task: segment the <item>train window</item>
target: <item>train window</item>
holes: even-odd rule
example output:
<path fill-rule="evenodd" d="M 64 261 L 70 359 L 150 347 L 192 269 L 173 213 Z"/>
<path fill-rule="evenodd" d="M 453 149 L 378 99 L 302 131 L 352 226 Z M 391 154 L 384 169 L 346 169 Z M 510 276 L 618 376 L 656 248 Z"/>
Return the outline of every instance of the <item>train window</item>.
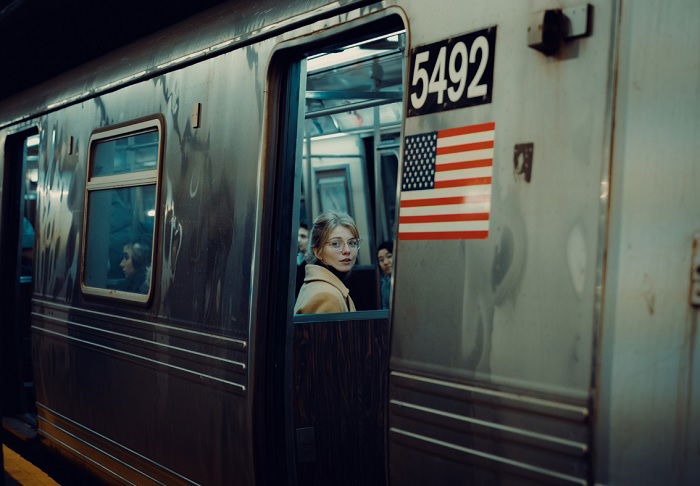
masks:
<path fill-rule="evenodd" d="M 154 119 L 95 133 L 90 141 L 90 154 L 86 192 L 85 234 L 83 256 L 83 273 L 82 288 L 85 293 L 104 296 L 111 296 L 139 302 L 147 302 L 153 279 L 152 274 L 157 208 L 157 188 L 161 147 L 161 120 Z"/>
<path fill-rule="evenodd" d="M 402 117 L 403 81 L 405 32 L 401 30 L 353 40 L 342 45 L 333 45 L 306 58 L 304 119 L 300 168 L 297 173 L 301 174 L 300 234 L 307 228 L 313 232 L 313 221 L 319 214 L 329 211 L 351 215 L 356 225 L 362 243 L 347 258 L 355 259 L 352 271 L 342 276 L 356 310 L 374 310 L 389 307 L 391 286 L 391 266 L 384 257 L 380 266 L 378 252 L 385 256 L 387 248 L 393 254 L 399 145 Z M 298 240 L 296 291 L 298 295 L 307 274 L 307 262 L 315 257 L 304 239 Z M 315 265 L 333 267 L 332 263 L 316 260 Z M 306 313 L 298 304 L 303 297 L 297 299 L 296 312 Z M 301 258 L 304 252 L 307 256 L 306 262 Z"/>

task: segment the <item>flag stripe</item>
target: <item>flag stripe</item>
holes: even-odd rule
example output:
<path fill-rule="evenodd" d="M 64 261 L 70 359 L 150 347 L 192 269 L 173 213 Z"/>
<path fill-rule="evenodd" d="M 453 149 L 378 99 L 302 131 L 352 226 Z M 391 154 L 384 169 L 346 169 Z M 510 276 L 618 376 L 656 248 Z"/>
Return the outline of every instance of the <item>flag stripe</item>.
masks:
<path fill-rule="evenodd" d="M 451 222 L 462 221 L 489 221 L 489 213 L 475 213 L 473 214 L 440 214 L 420 216 L 400 216 L 399 222 L 404 224 L 419 223 Z"/>
<path fill-rule="evenodd" d="M 485 202 L 481 202 L 468 204 L 460 204 L 436 206 L 428 206 L 406 207 L 400 208 L 399 212 L 399 216 L 418 216 L 436 214 L 459 214 L 482 213 L 488 213 L 490 210 L 490 200 Z"/>
<path fill-rule="evenodd" d="M 491 177 L 479 177 L 477 178 L 463 179 L 444 181 L 435 181 L 435 189 L 443 188 L 452 187 L 460 187 L 478 185 L 484 185 L 491 184 Z"/>
<path fill-rule="evenodd" d="M 452 146 L 440 147 L 436 149 L 436 155 L 442 155 L 455 153 L 460 152 L 493 148 L 495 143 L 491 140 L 482 142 L 472 143 Z"/>
<path fill-rule="evenodd" d="M 472 239 L 486 239 L 488 236 L 488 231 L 453 231 L 449 232 L 399 232 L 399 240 L 449 240 Z"/>
<path fill-rule="evenodd" d="M 472 168 L 483 167 L 487 167 L 492 166 L 492 159 L 482 159 L 470 161 L 466 161 L 450 163 L 436 165 L 435 171 L 439 172 L 455 170 Z"/>
<path fill-rule="evenodd" d="M 494 149 L 485 149 L 483 150 L 477 150 L 465 152 L 461 152 L 436 156 L 436 163 L 438 166 L 443 164 L 485 159 L 492 159 L 494 155 Z"/>
<path fill-rule="evenodd" d="M 491 194 L 490 193 L 490 187 L 481 185 L 482 186 L 473 186 L 449 188 L 437 189 L 431 189 L 412 191 L 405 191 L 401 193 L 402 200 L 414 200 L 438 198 L 457 197 L 471 197 Z"/>
<path fill-rule="evenodd" d="M 437 172 L 434 177 L 434 181 L 435 183 L 444 181 L 490 177 L 492 176 L 492 167 L 480 167 L 456 170 L 445 172 Z"/>
<path fill-rule="evenodd" d="M 400 232 L 437 231 L 481 231 L 488 230 L 489 226 L 489 220 L 477 220 L 475 221 L 464 221 L 442 222 L 420 223 L 406 223 L 400 224 Z"/>
<path fill-rule="evenodd" d="M 481 132 L 460 135 L 440 138 L 437 138 L 436 145 L 438 148 L 447 146 L 471 144 L 472 143 L 488 141 L 493 141 L 495 132 L 493 131 L 487 131 Z"/>
<path fill-rule="evenodd" d="M 441 198 L 430 198 L 414 200 L 400 200 L 400 207 L 432 206 L 444 205 L 449 204 L 460 204 L 465 202 L 465 197 L 445 197 Z"/>
<path fill-rule="evenodd" d="M 495 122 L 490 122 L 481 124 L 467 126 L 441 130 L 437 132 L 439 138 L 478 132 L 484 131 L 495 130 Z"/>

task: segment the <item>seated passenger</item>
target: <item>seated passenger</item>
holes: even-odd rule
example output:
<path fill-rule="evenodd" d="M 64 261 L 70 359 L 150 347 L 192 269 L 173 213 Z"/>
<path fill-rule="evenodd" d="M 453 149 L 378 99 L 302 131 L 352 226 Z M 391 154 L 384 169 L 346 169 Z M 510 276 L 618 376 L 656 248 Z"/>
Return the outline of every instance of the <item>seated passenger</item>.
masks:
<path fill-rule="evenodd" d="M 388 309 L 390 303 L 391 281 L 393 258 L 393 241 L 385 241 L 378 246 L 377 254 L 378 262 L 381 272 L 380 288 L 381 308 Z"/>
<path fill-rule="evenodd" d="M 118 284 L 116 288 L 123 291 L 144 294 L 148 293 L 150 276 L 149 273 L 150 268 L 145 260 L 151 256 L 147 246 L 138 242 L 132 243 L 127 243 L 123 248 L 123 254 L 120 266 L 126 278 Z"/>
<path fill-rule="evenodd" d="M 328 211 L 318 216 L 314 221 L 306 257 L 308 263 L 305 268 L 305 278 L 297 299 L 294 309 L 295 314 L 306 314 L 356 311 L 348 289 L 343 282 L 349 274 L 355 263 L 360 245 L 359 232 L 352 218 L 346 214 Z"/>

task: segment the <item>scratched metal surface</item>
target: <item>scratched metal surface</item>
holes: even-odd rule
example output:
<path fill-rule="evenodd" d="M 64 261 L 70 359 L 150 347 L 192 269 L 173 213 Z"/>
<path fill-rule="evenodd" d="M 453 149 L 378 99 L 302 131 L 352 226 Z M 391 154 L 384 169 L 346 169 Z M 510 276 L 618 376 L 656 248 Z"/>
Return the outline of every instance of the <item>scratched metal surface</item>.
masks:
<path fill-rule="evenodd" d="M 296 0 L 292 2 L 280 2 L 276 0 L 264 0 L 253 2 L 231 0 L 115 51 L 111 54 L 77 68 L 16 96 L 3 101 L 0 105 L 0 127 L 33 113 L 53 108 L 58 103 L 78 99 L 85 99 L 114 88 L 125 82 L 134 82 L 145 76 L 150 77 L 186 64 L 219 54 L 237 45 L 257 42 L 261 38 L 271 37 L 320 18 L 328 17 L 339 11 L 347 11 L 359 6 L 378 3 L 366 0 Z"/>
<path fill-rule="evenodd" d="M 300 2 L 281 5 L 257 2 L 254 6 L 231 4 L 225 12 L 204 16 L 56 80 L 47 88 L 18 98 L 0 109 L 4 119 L 46 111 L 47 105 L 58 104 L 43 115 L 9 127 L 2 135 L 35 125 L 40 131 L 40 166 L 35 288 L 32 324 L 40 430 L 49 439 L 96 460 L 118 477 L 140 484 L 152 477 L 169 483 L 252 484 L 254 480 L 253 444 L 249 397 L 249 340 L 253 265 L 260 210 L 260 168 L 264 146 L 266 83 L 272 51 L 279 42 L 324 28 L 316 23 L 311 28 L 290 23 L 297 15 L 306 21 L 345 6 L 350 2 Z M 88 142 L 93 130 L 160 113 L 164 120 L 164 151 L 160 181 L 157 228 L 160 245 L 154 257 L 155 292 L 147 305 L 123 303 L 80 293 L 80 261 Z M 173 64 L 177 69 L 158 71 L 158 66 L 219 42 L 263 32 L 260 40 L 190 65 Z M 145 78 L 100 91 L 105 85 L 145 71 Z M 190 121 L 194 104 L 202 103 L 201 125 L 195 129 Z M 331 22 L 341 23 L 348 19 L 342 15 Z"/>
<path fill-rule="evenodd" d="M 700 42 L 700 4 L 689 0 L 663 6 L 624 2 L 621 19 L 618 95 L 613 161 L 608 280 L 606 287 L 602 359 L 598 461 L 601 465 L 600 482 L 608 484 L 663 484 L 694 485 L 700 483 L 700 363 L 699 312 L 689 303 L 692 247 L 693 236 L 700 234 L 700 168 L 698 164 L 700 121 L 700 55 L 696 47 Z"/>
<path fill-rule="evenodd" d="M 410 48 L 497 25 L 493 95 L 491 104 L 408 118 L 405 123 L 405 135 L 495 121 L 495 146 L 489 239 L 457 241 L 398 241 L 392 338 L 390 425 L 392 484 L 404 484 L 413 477 L 441 479 L 431 484 L 451 484 L 463 477 L 478 482 L 517 481 L 584 483 L 593 475 L 590 462 L 594 353 L 603 255 L 601 218 L 605 217 L 605 183 L 610 135 L 611 55 L 613 48 L 613 8 L 609 2 L 594 2 L 595 19 L 593 36 L 567 44 L 557 57 L 547 57 L 527 46 L 528 15 L 552 3 L 476 2 L 467 16 L 445 16 L 439 27 L 420 21 L 430 15 L 430 6 L 422 2 L 403 2 L 409 21 Z M 535 144 L 530 182 L 514 170 L 514 146 L 525 143 Z M 458 11 L 461 2 L 444 2 L 443 11 Z"/>

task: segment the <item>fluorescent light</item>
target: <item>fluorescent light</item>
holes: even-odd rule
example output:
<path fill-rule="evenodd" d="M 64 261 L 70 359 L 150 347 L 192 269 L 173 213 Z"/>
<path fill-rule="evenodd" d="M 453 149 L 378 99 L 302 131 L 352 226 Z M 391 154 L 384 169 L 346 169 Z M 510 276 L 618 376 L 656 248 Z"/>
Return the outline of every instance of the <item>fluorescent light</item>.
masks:
<path fill-rule="evenodd" d="M 307 72 L 315 71 L 336 65 L 379 55 L 390 51 L 386 49 L 378 49 L 370 51 L 361 49 L 361 46 L 380 40 L 398 40 L 398 35 L 405 31 L 399 31 L 386 35 L 380 36 L 362 41 L 348 46 L 340 52 L 332 53 L 323 53 L 311 56 L 307 60 Z"/>
<path fill-rule="evenodd" d="M 37 146 L 39 143 L 39 135 L 32 135 L 26 139 L 26 147 L 30 147 Z"/>
<path fill-rule="evenodd" d="M 323 140 L 341 137 L 348 136 L 348 134 L 341 132 L 340 133 L 336 133 L 324 135 L 314 136 L 311 137 L 311 140 Z"/>
<path fill-rule="evenodd" d="M 146 212 L 147 216 L 151 217 L 155 217 L 156 211 L 155 213 L 155 209 L 151 209 Z"/>
<path fill-rule="evenodd" d="M 358 47 L 354 47 L 338 53 L 333 53 L 314 58 L 307 59 L 307 71 L 311 72 L 337 65 L 376 55 L 380 51 L 370 52 L 363 50 Z"/>

